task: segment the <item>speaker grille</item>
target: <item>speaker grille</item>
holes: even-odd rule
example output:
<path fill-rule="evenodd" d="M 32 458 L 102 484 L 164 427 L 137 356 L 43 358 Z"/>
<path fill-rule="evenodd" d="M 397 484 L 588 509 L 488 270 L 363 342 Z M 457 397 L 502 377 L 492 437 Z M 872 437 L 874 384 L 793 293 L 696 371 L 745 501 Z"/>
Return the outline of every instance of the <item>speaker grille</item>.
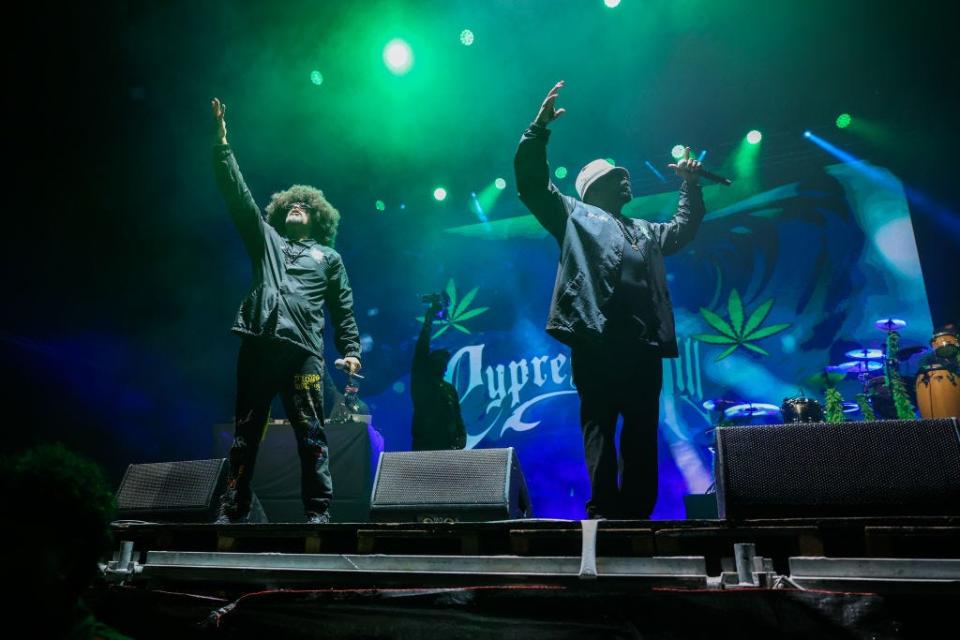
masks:
<path fill-rule="evenodd" d="M 384 453 L 381 460 L 373 501 L 379 506 L 393 505 L 493 504 L 503 505 L 506 499 L 507 477 L 510 467 L 510 449 L 485 449 L 487 450 L 403 452 Z"/>
<path fill-rule="evenodd" d="M 960 443 L 955 422 L 950 418 L 920 421 L 902 420 L 831 424 L 817 423 L 722 428 L 718 430 L 719 476 L 722 509 L 728 517 L 839 516 L 911 514 L 918 515 L 948 514 L 960 511 Z"/>
<path fill-rule="evenodd" d="M 145 512 L 208 510 L 219 480 L 225 471 L 225 459 L 207 460 L 130 465 L 125 474 L 117 495 L 118 511 L 122 514 Z"/>

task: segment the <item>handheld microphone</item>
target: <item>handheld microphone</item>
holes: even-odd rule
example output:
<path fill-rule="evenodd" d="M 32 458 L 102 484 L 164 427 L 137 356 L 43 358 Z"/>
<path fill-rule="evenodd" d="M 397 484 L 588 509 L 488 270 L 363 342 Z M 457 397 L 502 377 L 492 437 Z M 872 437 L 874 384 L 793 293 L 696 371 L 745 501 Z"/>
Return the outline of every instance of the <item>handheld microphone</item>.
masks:
<path fill-rule="evenodd" d="M 333 362 L 336 368 L 346 372 L 350 375 L 355 378 L 363 379 L 363 376 L 358 373 L 350 373 L 349 369 L 347 366 L 345 359 L 337 359 Z"/>
<path fill-rule="evenodd" d="M 695 170 L 696 174 L 702 177 L 725 186 L 729 186 L 732 184 L 732 180 L 714 173 L 706 169 L 701 166 L 701 167 Z"/>

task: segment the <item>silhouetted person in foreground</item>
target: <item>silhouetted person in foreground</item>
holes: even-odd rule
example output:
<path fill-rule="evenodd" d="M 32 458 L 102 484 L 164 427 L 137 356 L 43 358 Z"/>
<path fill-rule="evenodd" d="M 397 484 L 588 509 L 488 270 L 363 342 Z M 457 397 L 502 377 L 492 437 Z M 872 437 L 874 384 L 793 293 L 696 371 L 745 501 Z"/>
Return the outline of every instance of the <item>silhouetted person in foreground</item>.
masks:
<path fill-rule="evenodd" d="M 11 610 L 2 616 L 4 628 L 9 632 L 18 628 L 22 630 L 6 637 L 122 640 L 125 636 L 97 621 L 80 599 L 98 573 L 98 561 L 109 553 L 111 541 L 109 526 L 115 511 L 114 497 L 97 465 L 59 445 L 43 445 L 12 458 L 4 458 L 0 464 L 0 489 L 5 513 L 2 538 L 3 574 L 6 579 L 3 602 Z"/>

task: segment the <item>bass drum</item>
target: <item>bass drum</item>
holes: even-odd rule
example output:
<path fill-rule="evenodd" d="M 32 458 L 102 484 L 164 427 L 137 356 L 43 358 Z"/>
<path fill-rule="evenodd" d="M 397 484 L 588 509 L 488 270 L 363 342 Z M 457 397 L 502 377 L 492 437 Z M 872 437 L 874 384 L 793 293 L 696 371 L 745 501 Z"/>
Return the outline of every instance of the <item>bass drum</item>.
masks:
<path fill-rule="evenodd" d="M 918 373 L 915 385 L 918 407 L 923 418 L 960 417 L 960 376 L 939 365 L 924 366 Z"/>
<path fill-rule="evenodd" d="M 781 406 L 781 411 L 783 423 L 812 422 L 824 422 L 824 412 L 821 403 L 815 399 L 804 397 L 789 398 L 784 400 Z"/>

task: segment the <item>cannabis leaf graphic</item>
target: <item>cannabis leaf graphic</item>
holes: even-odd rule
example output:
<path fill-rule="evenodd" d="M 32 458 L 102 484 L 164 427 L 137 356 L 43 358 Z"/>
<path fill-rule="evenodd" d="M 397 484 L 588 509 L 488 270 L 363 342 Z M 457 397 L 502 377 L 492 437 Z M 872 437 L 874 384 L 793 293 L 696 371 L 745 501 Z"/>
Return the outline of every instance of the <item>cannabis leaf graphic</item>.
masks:
<path fill-rule="evenodd" d="M 700 309 L 701 314 L 710 326 L 716 330 L 719 334 L 699 334 L 692 337 L 707 344 L 730 345 L 714 360 L 719 361 L 730 355 L 740 346 L 765 356 L 770 354 L 762 348 L 751 343 L 775 334 L 791 326 L 789 323 L 779 323 L 760 328 L 769 313 L 774 302 L 772 298 L 763 303 L 753 311 L 744 324 L 744 309 L 738 290 L 732 289 L 727 305 L 730 322 L 726 321 L 717 314 L 705 308 Z"/>
<path fill-rule="evenodd" d="M 458 303 L 456 287 L 452 277 L 448 282 L 445 290 L 449 300 L 449 309 L 447 317 L 440 320 L 434 321 L 441 326 L 433 335 L 431 339 L 435 339 L 452 327 L 466 334 L 472 333 L 462 323 L 476 317 L 487 311 L 490 307 L 479 307 L 469 310 L 469 306 L 477 295 L 478 288 L 471 289 Z M 421 323 L 425 320 L 421 315 L 416 320 Z"/>

